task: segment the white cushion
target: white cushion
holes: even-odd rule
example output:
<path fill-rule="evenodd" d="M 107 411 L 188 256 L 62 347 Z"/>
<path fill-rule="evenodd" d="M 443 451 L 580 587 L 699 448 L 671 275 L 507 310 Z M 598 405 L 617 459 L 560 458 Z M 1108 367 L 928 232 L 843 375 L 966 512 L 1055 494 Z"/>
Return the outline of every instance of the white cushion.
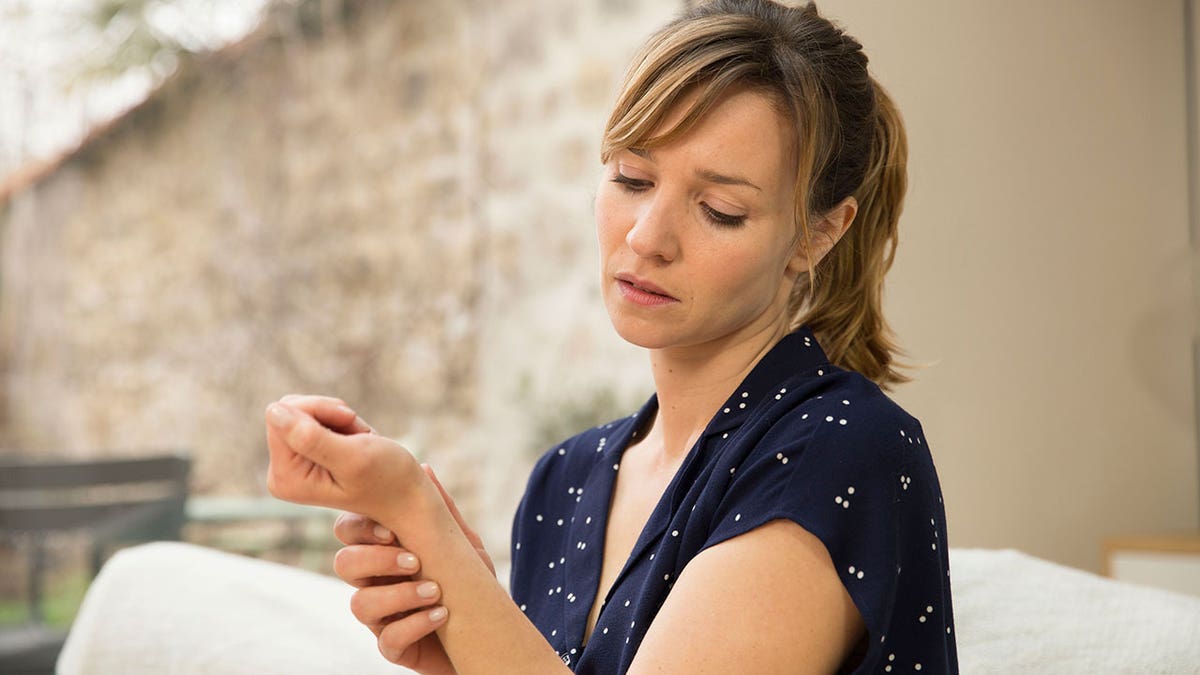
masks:
<path fill-rule="evenodd" d="M 160 542 L 121 550 L 108 561 L 89 589 L 57 663 L 60 675 L 125 673 L 130 674 L 227 675 L 275 673 L 320 673 L 356 675 L 412 673 L 382 659 L 373 636 L 349 611 L 350 586 L 339 580 L 282 565 L 186 544 Z"/>
<path fill-rule="evenodd" d="M 1008 550 L 950 549 L 951 578 L 960 669 L 967 674 L 1009 673 L 1102 674 L 1108 673 L 1167 674 L 1200 673 L 1200 598 L 1119 582 Z"/>
<path fill-rule="evenodd" d="M 60 674 L 158 673 L 231 675 L 268 673 L 323 674 L 411 673 L 383 660 L 369 631 L 354 620 L 347 607 L 352 589 L 339 580 L 276 564 L 179 543 L 154 543 L 120 551 L 105 566 L 89 590 L 58 664 Z M 1200 673 L 1200 598 L 1122 583 L 1008 550 L 952 549 L 950 553 L 957 645 L 963 674 L 1017 673 L 1092 674 L 1117 673 Z"/>

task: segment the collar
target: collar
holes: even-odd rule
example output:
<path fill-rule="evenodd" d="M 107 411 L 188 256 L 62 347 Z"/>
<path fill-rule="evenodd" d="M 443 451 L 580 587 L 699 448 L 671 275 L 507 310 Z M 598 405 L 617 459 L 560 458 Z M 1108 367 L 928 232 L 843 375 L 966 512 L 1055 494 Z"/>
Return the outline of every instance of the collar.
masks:
<path fill-rule="evenodd" d="M 717 411 L 704 432 L 703 437 L 725 433 L 743 424 L 755 410 L 765 403 L 777 400 L 787 393 L 786 383 L 800 374 L 829 365 L 828 358 L 818 343 L 812 331 L 806 325 L 782 338 L 753 368 L 739 386 Z"/>
<path fill-rule="evenodd" d="M 743 424 L 760 405 L 778 399 L 788 392 L 783 384 L 799 374 L 831 364 L 809 327 L 803 326 L 784 337 L 770 349 L 717 411 L 702 434 L 701 439 L 727 432 Z M 638 442 L 658 410 L 658 400 L 655 392 L 632 417 L 628 443 Z"/>
<path fill-rule="evenodd" d="M 565 561 L 570 578 L 577 574 L 586 580 L 580 598 L 571 593 L 564 595 L 563 607 L 567 641 L 571 645 L 582 645 L 583 631 L 599 585 L 601 557 L 597 555 L 572 555 L 583 552 L 587 543 L 602 547 L 603 539 L 597 537 L 596 528 L 607 528 L 609 503 L 615 489 L 615 478 L 621 456 L 627 446 L 639 440 L 658 408 L 657 394 L 653 394 L 637 413 L 618 424 L 609 432 L 612 442 L 604 453 L 608 437 L 600 439 L 596 452 L 603 453 L 603 461 L 597 462 L 586 482 L 587 492 L 575 498 L 582 503 L 580 513 L 605 514 L 593 524 L 592 518 L 572 522 L 568 541 L 576 543 L 576 551 L 568 551 Z M 809 328 L 802 327 L 782 339 L 759 361 L 710 422 L 696 447 L 702 447 L 704 439 L 715 434 L 725 434 L 745 421 L 766 402 L 773 402 L 787 393 L 787 386 L 796 386 L 797 377 L 814 370 L 818 376 L 824 374 L 821 368 L 832 368 Z M 697 456 L 693 448 L 664 492 L 635 543 L 626 562 L 608 590 L 607 603 L 627 575 L 631 566 L 665 530 L 674 508 L 674 494 L 681 479 Z"/>

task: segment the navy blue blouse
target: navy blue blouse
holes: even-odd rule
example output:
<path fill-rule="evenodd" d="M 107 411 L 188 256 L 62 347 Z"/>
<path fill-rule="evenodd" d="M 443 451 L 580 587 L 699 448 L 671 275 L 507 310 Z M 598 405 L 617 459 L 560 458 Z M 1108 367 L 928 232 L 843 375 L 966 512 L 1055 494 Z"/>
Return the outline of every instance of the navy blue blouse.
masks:
<path fill-rule="evenodd" d="M 938 480 L 921 425 L 860 374 L 831 365 L 810 330 L 802 328 L 784 338 L 755 367 L 711 421 L 664 492 L 606 597 L 585 650 L 583 640 L 587 619 L 598 590 L 610 502 L 624 449 L 648 427 L 658 407 L 655 396 L 635 415 L 584 432 L 549 450 L 536 464 L 513 522 L 511 596 L 575 673 L 605 675 L 626 672 L 650 624 L 687 563 L 704 549 L 777 519 L 791 519 L 823 542 L 869 633 L 867 653 L 853 673 L 957 672 L 944 513 Z"/>

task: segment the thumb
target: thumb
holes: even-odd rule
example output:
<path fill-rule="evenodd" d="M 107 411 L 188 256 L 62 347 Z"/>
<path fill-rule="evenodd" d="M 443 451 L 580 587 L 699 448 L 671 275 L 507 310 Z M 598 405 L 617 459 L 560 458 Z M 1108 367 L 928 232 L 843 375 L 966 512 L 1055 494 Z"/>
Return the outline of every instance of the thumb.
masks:
<path fill-rule="evenodd" d="M 267 407 L 266 418 L 270 431 L 274 431 L 285 446 L 278 451 L 288 450 L 309 460 L 332 472 L 337 468 L 337 456 L 330 446 L 331 432 L 306 412 L 282 402 L 276 402 Z M 285 459 L 286 453 L 278 458 Z M 277 458 L 273 453 L 272 458 Z"/>

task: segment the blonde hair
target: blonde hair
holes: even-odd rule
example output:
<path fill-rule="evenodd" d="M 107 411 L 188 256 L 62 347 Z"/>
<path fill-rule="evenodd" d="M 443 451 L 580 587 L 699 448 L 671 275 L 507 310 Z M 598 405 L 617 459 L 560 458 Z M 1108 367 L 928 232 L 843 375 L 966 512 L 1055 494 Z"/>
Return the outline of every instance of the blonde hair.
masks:
<path fill-rule="evenodd" d="M 899 371 L 896 356 L 902 353 L 882 313 L 883 280 L 894 259 L 898 223 L 906 187 L 907 144 L 902 121 L 890 97 L 869 74 L 860 43 L 820 16 L 814 4 L 792 9 L 767 0 L 716 0 L 686 12 L 650 37 L 631 63 L 602 139 L 601 160 L 607 163 L 615 151 L 665 144 L 684 134 L 734 87 L 764 92 L 794 124 L 796 147 L 788 152 L 797 159 L 796 218 L 804 248 L 811 249 L 812 224 L 848 197 L 854 197 L 859 207 L 852 226 L 830 252 L 798 279 L 789 305 L 794 328 L 804 324 L 813 331 L 833 363 L 860 373 L 886 388 L 911 379 Z M 674 127 L 658 132 L 671 109 L 693 90 L 699 93 Z"/>

